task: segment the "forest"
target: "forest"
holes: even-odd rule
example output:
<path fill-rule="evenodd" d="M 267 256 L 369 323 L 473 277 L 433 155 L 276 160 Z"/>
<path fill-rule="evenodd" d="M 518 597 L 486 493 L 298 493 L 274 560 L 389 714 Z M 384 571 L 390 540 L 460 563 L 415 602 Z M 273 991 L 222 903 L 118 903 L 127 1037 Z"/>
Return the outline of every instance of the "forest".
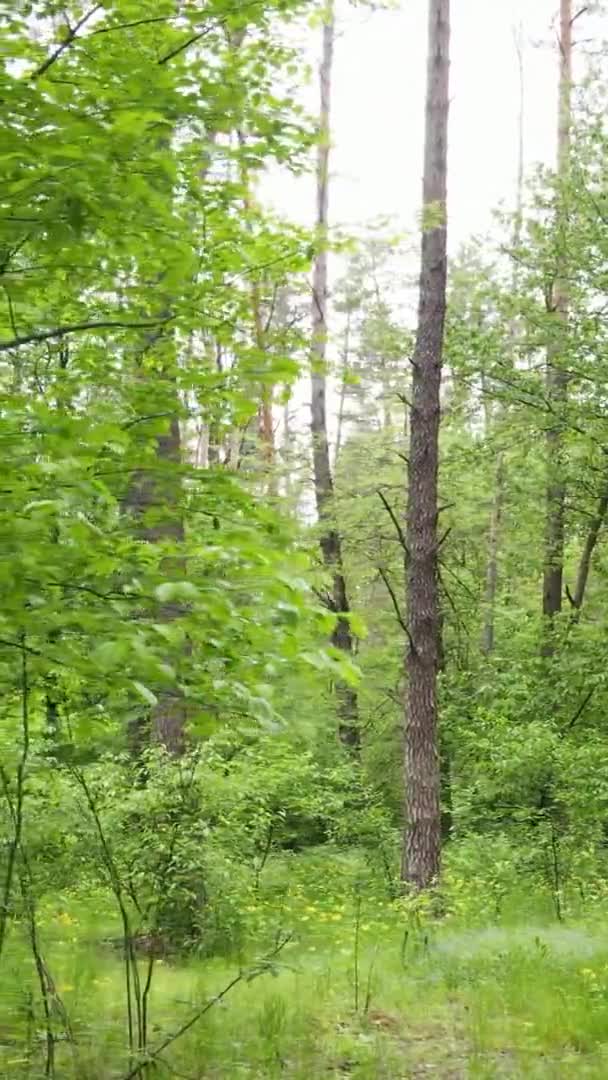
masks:
<path fill-rule="evenodd" d="M 374 22 L 398 0 L 0 0 L 0 780 L 0 1077 L 60 1080 L 358 1080 L 607 1077 L 608 1058 L 608 642 L 604 621 L 608 591 L 608 89 L 604 3 L 555 0 L 543 42 L 530 42 L 516 21 L 509 56 L 520 87 L 513 190 L 485 233 L 454 249 L 451 238 L 452 46 L 463 5 L 444 0 L 401 0 L 418 11 L 426 67 L 420 91 L 421 173 L 416 218 L 408 232 L 377 204 L 357 229 L 347 228 L 334 192 L 336 59 L 346 47 L 350 15 Z M 551 166 L 525 156 L 526 53 L 539 47 L 550 57 L 555 98 L 543 105 L 555 148 Z M 307 221 L 272 204 L 268 179 L 310 194 Z M 397 91 L 385 107 L 393 141 L 407 140 Z"/>

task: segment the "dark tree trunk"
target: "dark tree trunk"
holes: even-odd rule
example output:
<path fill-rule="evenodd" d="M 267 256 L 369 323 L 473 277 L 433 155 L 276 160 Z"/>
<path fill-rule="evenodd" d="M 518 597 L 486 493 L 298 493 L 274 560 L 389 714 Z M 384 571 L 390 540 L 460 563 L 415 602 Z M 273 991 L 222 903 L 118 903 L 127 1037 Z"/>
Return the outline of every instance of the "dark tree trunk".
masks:
<path fill-rule="evenodd" d="M 353 655 L 354 642 L 348 619 L 349 606 L 343 564 L 341 537 L 333 520 L 333 502 L 334 488 L 330 462 L 326 412 L 326 358 L 328 279 L 327 250 L 329 179 L 328 173 L 329 155 L 331 81 L 334 37 L 334 13 L 331 5 L 323 29 L 323 52 L 320 73 L 321 104 L 317 178 L 317 238 L 319 246 L 313 269 L 311 412 L 311 427 L 315 496 L 321 531 L 320 544 L 323 561 L 332 578 L 332 589 L 328 604 L 338 617 L 331 643 L 348 655 Z M 350 749 L 357 750 L 360 742 L 357 691 L 345 684 L 338 684 L 336 689 L 340 740 Z"/>
<path fill-rule="evenodd" d="M 156 439 L 156 459 L 152 467 L 134 472 L 123 505 L 124 509 L 133 515 L 137 536 L 151 544 L 171 544 L 177 553 L 162 560 L 162 571 L 168 580 L 185 578 L 185 566 L 180 550 L 183 546 L 185 536 L 182 512 L 182 487 L 180 474 L 182 451 L 179 418 L 179 396 L 174 380 L 165 375 L 161 381 L 166 387 L 167 410 L 172 412 L 167 431 Z M 175 690 L 171 691 L 161 688 L 156 691 L 158 701 L 148 716 L 133 722 L 129 734 L 131 749 L 137 756 L 149 743 L 150 737 L 174 755 L 180 755 L 185 749 L 186 706 L 183 697 Z M 157 622 L 171 622 L 184 613 L 181 605 L 173 603 L 161 604 L 156 614 Z"/>
<path fill-rule="evenodd" d="M 402 880 L 417 891 L 429 887 L 439 877 L 441 834 L 440 791 L 441 785 L 437 706 L 437 677 L 440 660 L 441 622 L 438 575 L 438 452 L 442 355 L 446 306 L 447 242 L 446 209 L 450 15 L 449 0 L 430 0 L 423 200 L 423 222 L 418 323 L 413 365 L 408 476 L 407 527 L 407 611 L 409 646 L 406 659 L 408 678 L 405 724 L 405 761 L 406 813 L 402 865 Z"/>

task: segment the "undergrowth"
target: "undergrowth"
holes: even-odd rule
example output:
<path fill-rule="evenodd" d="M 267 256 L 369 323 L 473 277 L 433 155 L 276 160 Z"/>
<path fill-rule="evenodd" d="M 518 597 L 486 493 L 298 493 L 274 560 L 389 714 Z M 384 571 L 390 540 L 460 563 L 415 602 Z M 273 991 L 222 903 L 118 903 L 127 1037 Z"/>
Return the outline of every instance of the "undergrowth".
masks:
<path fill-rule="evenodd" d="M 334 859 L 312 855 L 271 860 L 264 879 L 242 899 L 242 934 L 230 955 L 160 955 L 153 959 L 149 993 L 148 1059 L 128 1058 L 125 1024 L 124 963 L 119 945 L 120 927 L 104 893 L 66 893 L 38 905 L 37 923 L 50 985 L 49 1002 L 59 1037 L 53 1050 L 57 1080 L 126 1080 L 126 1076 L 204 1078 L 294 1078 L 350 1077 L 359 1079 L 412 1077 L 605 1077 L 608 1073 L 608 950 L 598 901 L 592 914 L 577 910 L 559 923 L 541 890 L 502 895 L 501 909 L 490 918 L 490 907 L 450 871 L 440 916 L 436 905 L 389 898 L 356 860 L 336 852 Z M 0 1076 L 35 1079 L 44 1075 L 44 1031 L 37 994 L 38 976 L 25 931 L 16 922 L 8 935 L 0 978 Z M 221 1000 L 206 1008 L 241 972 L 243 976 Z M 173 1042 L 172 1036 L 204 1010 L 197 1021 Z M 142 957 L 141 972 L 148 973 L 150 962 Z M 257 963 L 275 951 L 273 962 Z"/>

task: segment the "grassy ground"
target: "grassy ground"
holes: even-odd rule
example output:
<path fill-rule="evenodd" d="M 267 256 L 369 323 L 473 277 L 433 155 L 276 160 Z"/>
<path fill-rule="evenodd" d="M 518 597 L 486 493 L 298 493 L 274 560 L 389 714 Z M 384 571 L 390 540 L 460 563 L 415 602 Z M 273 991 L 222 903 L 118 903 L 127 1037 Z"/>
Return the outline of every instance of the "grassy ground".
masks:
<path fill-rule="evenodd" d="M 608 1077 L 608 942 L 602 928 L 549 922 L 533 927 L 513 923 L 472 927 L 452 918 L 435 927 L 382 900 L 316 902 L 300 888 L 281 904 L 280 923 L 293 931 L 293 940 L 281 951 L 279 968 L 249 982 L 243 981 L 163 1054 L 151 1076 L 186 1078 L 288 1078 L 292 1080 L 339 1077 L 361 1080 L 432 1076 L 441 1078 L 560 1077 Z M 58 997 L 50 1001 L 58 1031 L 63 1025 L 59 1000 L 68 1012 L 75 1041 L 60 1041 L 56 1051 L 57 1080 L 108 1080 L 128 1076 L 123 968 L 120 953 L 100 942 L 118 929 L 101 904 L 65 898 L 40 911 L 41 938 Z M 36 986 L 35 970 L 24 936 L 13 930 L 0 972 L 0 1077 L 43 1076 L 43 1020 L 39 1006 L 33 1006 Z M 214 958 L 175 963 L 167 959 L 155 963 L 150 992 L 149 1046 L 155 1048 L 233 978 L 240 961 Z M 278 929 L 278 909 L 256 902 L 247 905 L 261 949 Z M 251 963 L 252 951 L 241 962 Z"/>
<path fill-rule="evenodd" d="M 176 1076 L 190 1078 L 295 1078 L 349 1077 L 363 1080 L 430 1076 L 456 1078 L 608 1077 L 608 950 L 602 934 L 580 927 L 436 929 L 430 937 L 420 929 L 405 936 L 397 918 L 362 913 L 355 964 L 355 914 L 336 910 L 321 921 L 315 907 L 293 940 L 281 953 L 282 968 L 240 984 L 167 1052 L 156 1075 Z M 108 928 L 86 912 L 64 911 L 45 919 L 46 956 L 60 998 L 67 1008 L 76 1043 L 57 1043 L 56 1076 L 73 1080 L 107 1080 L 127 1076 L 122 959 L 98 940 Z M 41 1075 L 41 1013 L 32 1021 L 27 986 L 35 986 L 25 945 L 14 933 L 1 975 L 0 1076 L 34 1078 Z M 157 961 L 151 984 L 149 1041 L 152 1049 L 230 981 L 239 962 L 213 960 Z"/>

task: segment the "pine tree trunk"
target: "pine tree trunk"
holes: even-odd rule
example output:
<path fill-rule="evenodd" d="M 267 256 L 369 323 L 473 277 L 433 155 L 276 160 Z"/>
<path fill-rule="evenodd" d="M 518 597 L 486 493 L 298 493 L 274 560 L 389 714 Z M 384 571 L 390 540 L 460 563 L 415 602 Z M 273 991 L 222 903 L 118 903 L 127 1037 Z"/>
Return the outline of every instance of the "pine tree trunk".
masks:
<path fill-rule="evenodd" d="M 405 725 L 405 760 L 406 816 L 402 863 L 402 880 L 417 891 L 428 887 L 438 878 L 440 867 L 441 827 L 440 800 L 440 761 L 437 708 L 437 678 L 441 652 L 440 644 L 441 628 L 438 574 L 438 454 L 441 374 L 446 301 L 447 255 L 447 231 L 446 212 L 450 13 L 449 0 L 430 0 L 423 200 L 423 223 L 418 321 L 413 367 L 408 476 L 407 527 L 408 564 L 407 571 L 407 611 L 409 642 L 406 660 L 408 676 Z"/>
<path fill-rule="evenodd" d="M 311 426 L 315 498 L 321 531 L 320 544 L 323 561 L 332 578 L 331 608 L 338 617 L 331 643 L 349 655 L 353 654 L 354 644 L 348 618 L 349 608 L 343 564 L 341 537 L 333 519 L 333 502 L 334 490 L 327 430 L 326 403 L 326 360 L 328 281 L 327 241 L 328 236 L 329 156 L 331 82 L 335 25 L 333 4 L 329 4 L 323 29 L 323 51 L 320 72 L 320 124 L 317 175 L 317 237 L 319 249 L 313 266 L 311 410 Z M 344 745 L 354 750 L 359 748 L 358 702 L 355 690 L 343 683 L 336 687 L 339 738 Z"/>
<path fill-rule="evenodd" d="M 558 192 L 557 234 L 558 250 L 556 277 L 548 308 L 554 315 L 551 340 L 547 349 L 546 392 L 553 419 L 546 436 L 547 473 L 545 544 L 543 582 L 543 613 L 546 622 L 543 649 L 544 655 L 549 656 L 554 652 L 554 621 L 562 609 L 565 520 L 565 458 L 563 417 L 568 395 L 568 377 L 563 365 L 564 338 L 567 332 L 569 301 L 566 276 L 565 229 L 567 218 L 564 187 L 569 174 L 570 147 L 572 63 L 572 0 L 560 0 L 560 55 L 557 177 L 561 188 Z"/>

